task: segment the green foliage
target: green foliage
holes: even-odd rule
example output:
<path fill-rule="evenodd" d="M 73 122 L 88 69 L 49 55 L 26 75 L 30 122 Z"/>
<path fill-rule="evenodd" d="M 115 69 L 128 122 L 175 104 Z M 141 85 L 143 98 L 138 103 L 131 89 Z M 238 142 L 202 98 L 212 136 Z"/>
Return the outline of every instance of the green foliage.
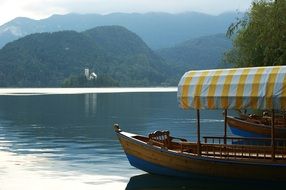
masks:
<path fill-rule="evenodd" d="M 258 66 L 285 65 L 286 63 L 286 1 L 284 0 L 259 0 L 253 2 L 251 10 L 243 17 L 229 27 L 227 34 L 229 37 L 233 37 L 233 48 L 225 54 L 225 60 L 227 63 L 231 63 L 239 67 Z"/>

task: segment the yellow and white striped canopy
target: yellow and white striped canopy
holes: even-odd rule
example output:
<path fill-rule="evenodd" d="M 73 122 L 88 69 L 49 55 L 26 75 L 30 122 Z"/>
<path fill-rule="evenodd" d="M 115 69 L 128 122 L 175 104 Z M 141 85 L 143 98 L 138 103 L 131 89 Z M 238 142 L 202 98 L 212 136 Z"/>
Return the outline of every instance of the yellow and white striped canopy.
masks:
<path fill-rule="evenodd" d="M 191 108 L 198 109 L 246 109 L 250 108 L 255 109 L 273 109 L 282 110 L 286 109 L 286 66 L 274 66 L 270 67 L 258 67 L 246 68 L 224 69 L 193 71 L 186 72 L 181 79 L 178 86 L 178 99 L 182 108 L 187 109 Z"/>

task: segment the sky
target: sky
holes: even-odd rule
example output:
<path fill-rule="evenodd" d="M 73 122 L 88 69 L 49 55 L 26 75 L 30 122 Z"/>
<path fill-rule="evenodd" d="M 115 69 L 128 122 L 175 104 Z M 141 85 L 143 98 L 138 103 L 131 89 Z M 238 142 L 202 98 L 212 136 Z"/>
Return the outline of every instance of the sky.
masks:
<path fill-rule="evenodd" d="M 190 11 L 201 12 L 215 15 L 229 11 L 244 11 L 250 8 L 252 0 L 0 0 L 0 25 L 1 25 L 17 17 L 26 17 L 34 19 L 41 19 L 46 18 L 54 14 L 80 13 L 81 14 L 89 13 L 106 14 L 117 12 L 132 13 L 160 12 L 177 13 Z"/>

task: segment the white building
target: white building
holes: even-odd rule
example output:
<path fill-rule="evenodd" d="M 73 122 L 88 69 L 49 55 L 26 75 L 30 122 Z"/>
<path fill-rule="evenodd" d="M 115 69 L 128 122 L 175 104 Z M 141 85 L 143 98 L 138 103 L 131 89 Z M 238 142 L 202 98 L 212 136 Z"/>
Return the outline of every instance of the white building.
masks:
<path fill-rule="evenodd" d="M 84 71 L 86 79 L 89 80 L 96 80 L 97 78 L 97 76 L 93 71 L 90 75 L 90 72 L 88 68 L 87 67 Z"/>

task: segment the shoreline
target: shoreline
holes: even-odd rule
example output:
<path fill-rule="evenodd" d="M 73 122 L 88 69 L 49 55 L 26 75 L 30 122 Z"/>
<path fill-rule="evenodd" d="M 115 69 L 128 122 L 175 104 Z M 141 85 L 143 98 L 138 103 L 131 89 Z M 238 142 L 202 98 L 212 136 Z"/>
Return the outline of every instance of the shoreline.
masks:
<path fill-rule="evenodd" d="M 0 88 L 0 95 L 42 95 L 63 94 L 80 94 L 99 93 L 134 93 L 155 92 L 177 92 L 177 87 L 117 87 L 115 88 L 109 87 L 107 88 Z"/>

